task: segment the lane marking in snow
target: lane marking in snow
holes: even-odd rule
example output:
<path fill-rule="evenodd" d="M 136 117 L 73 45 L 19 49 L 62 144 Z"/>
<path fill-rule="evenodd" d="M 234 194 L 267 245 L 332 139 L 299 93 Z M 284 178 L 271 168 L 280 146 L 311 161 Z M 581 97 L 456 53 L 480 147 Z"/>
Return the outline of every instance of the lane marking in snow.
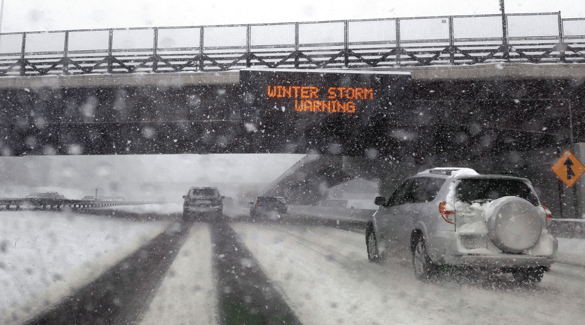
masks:
<path fill-rule="evenodd" d="M 164 324 L 168 325 L 181 324 L 198 324 L 213 325 L 217 324 L 216 316 L 217 312 L 215 283 L 212 268 L 212 252 L 209 226 L 204 223 L 195 223 L 189 235 L 175 259 L 141 322 L 142 325 L 153 324 Z"/>
<path fill-rule="evenodd" d="M 211 234 L 213 253 L 214 272 L 217 276 L 217 287 L 219 318 L 220 323 L 225 325 L 248 324 L 301 324 L 281 293 L 273 287 L 272 283 L 260 267 L 258 262 L 247 248 L 237 233 L 226 223 L 211 224 Z"/>

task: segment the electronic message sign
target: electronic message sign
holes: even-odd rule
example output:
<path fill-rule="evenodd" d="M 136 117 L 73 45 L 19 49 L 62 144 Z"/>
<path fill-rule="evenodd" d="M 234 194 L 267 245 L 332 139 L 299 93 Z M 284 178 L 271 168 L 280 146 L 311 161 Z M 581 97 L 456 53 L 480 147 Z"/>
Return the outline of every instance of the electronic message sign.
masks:
<path fill-rule="evenodd" d="M 247 103 L 258 109 L 275 109 L 302 117 L 318 114 L 339 114 L 346 115 L 359 114 L 369 110 L 374 110 L 390 103 L 389 95 L 395 95 L 398 87 L 402 86 L 410 80 L 410 74 L 402 72 L 379 72 L 347 70 L 282 70 L 249 69 L 240 71 L 240 84 L 247 90 L 246 95 L 254 103 Z"/>
<path fill-rule="evenodd" d="M 294 107 L 295 111 L 302 112 L 345 113 L 351 114 L 356 112 L 356 102 L 363 100 L 373 100 L 373 88 L 349 87 L 327 87 L 326 98 L 323 94 L 324 90 L 314 86 L 267 85 L 267 89 L 266 93 L 268 98 L 277 100 L 281 98 L 294 99 Z"/>
<path fill-rule="evenodd" d="M 369 148 L 381 145 L 386 137 L 388 121 L 396 114 L 401 114 L 409 101 L 410 74 L 402 72 L 386 72 L 351 70 L 246 69 L 239 72 L 241 89 L 239 107 L 240 116 L 249 138 L 246 142 L 265 148 L 278 148 L 283 152 L 294 152 L 295 148 L 310 148 L 307 150 L 331 154 L 352 155 L 361 155 Z"/>

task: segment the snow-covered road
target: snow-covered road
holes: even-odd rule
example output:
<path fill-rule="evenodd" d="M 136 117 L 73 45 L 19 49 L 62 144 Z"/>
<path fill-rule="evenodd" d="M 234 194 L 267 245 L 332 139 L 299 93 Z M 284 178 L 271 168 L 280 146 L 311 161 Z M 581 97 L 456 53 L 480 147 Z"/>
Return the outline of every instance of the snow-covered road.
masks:
<path fill-rule="evenodd" d="M 585 267 L 579 265 L 585 254 L 581 249 L 585 241 L 560 239 L 562 262 L 576 262 L 571 264 L 556 263 L 540 284 L 532 286 L 515 286 L 507 274 L 488 280 L 486 276 L 446 276 L 431 284 L 415 280 L 409 257 L 386 257 L 379 263 L 367 262 L 363 233 L 311 225 L 270 223 L 260 224 L 232 218 L 246 210 L 227 211 L 232 216 L 226 224 L 187 223 L 183 225 L 169 221 L 135 222 L 104 217 L 72 215 L 46 212 L 13 212 L 1 214 L 0 290 L 9 294 L 0 296 L 0 324 L 19 324 L 58 302 L 117 264 L 130 254 L 143 248 L 146 242 L 160 234 L 169 233 L 161 243 L 160 262 L 139 267 L 140 272 L 158 272 L 162 275 L 150 278 L 151 285 L 144 289 L 137 289 L 139 307 L 135 308 L 141 324 L 236 324 L 280 317 L 290 324 L 480 324 L 505 323 L 530 324 L 580 324 L 585 317 L 585 304 L 581 298 L 585 289 Z M 167 256 L 173 260 L 169 267 L 159 267 L 164 259 L 164 249 L 172 249 Z M 146 260 L 160 251 L 149 247 L 151 253 L 144 255 Z M 278 308 L 278 312 L 270 314 L 270 310 Z"/>
<path fill-rule="evenodd" d="M 512 323 L 521 324 L 578 324 L 585 316 L 585 309 L 581 298 L 585 288 L 585 268 L 578 271 L 565 265 L 555 265 L 551 274 L 546 274 L 542 283 L 533 287 L 514 287 L 505 276 L 493 281 L 485 279 L 473 279 L 466 281 L 454 278 L 441 280 L 435 283 L 422 283 L 414 278 L 410 259 L 388 258 L 379 264 L 368 263 L 365 254 L 363 234 L 332 229 L 283 225 L 260 226 L 240 223 L 232 226 L 259 260 L 263 269 L 289 299 L 294 310 L 304 324 L 370 323 L 374 324 L 476 324 Z"/>
<path fill-rule="evenodd" d="M 134 222 L 122 219 L 64 213 L 23 211 L 21 212 L 0 212 L 0 298 L 0 324 L 18 324 L 43 310 L 55 304 L 68 295 L 90 282 L 125 257 L 165 230 L 168 223 L 164 221 L 150 222 Z"/>

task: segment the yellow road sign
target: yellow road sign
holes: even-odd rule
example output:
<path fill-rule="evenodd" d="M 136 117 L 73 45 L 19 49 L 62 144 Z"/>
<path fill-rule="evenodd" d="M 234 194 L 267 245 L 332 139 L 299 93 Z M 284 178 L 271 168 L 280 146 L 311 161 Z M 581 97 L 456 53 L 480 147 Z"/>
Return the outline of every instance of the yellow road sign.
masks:
<path fill-rule="evenodd" d="M 551 167 L 552 170 L 563 183 L 569 187 L 572 187 L 577 181 L 585 172 L 585 167 L 576 157 L 570 150 L 566 150 L 556 163 Z"/>

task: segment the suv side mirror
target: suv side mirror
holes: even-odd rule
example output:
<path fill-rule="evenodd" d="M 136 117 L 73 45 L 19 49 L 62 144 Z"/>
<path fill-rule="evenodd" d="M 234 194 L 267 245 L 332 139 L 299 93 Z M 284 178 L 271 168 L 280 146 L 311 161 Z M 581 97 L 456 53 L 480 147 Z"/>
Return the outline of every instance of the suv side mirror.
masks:
<path fill-rule="evenodd" d="M 376 197 L 374 203 L 379 206 L 382 206 L 386 204 L 386 198 L 381 196 L 377 196 L 379 197 Z"/>

